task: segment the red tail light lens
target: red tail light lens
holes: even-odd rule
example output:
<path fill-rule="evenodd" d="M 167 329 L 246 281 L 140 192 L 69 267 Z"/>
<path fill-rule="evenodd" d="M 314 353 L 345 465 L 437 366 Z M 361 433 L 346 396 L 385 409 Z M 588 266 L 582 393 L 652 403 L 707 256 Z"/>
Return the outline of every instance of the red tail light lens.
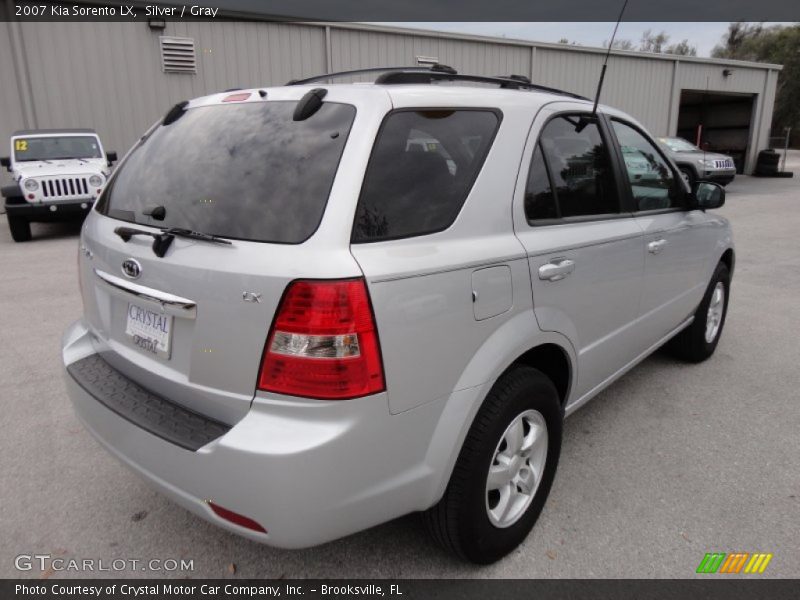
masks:
<path fill-rule="evenodd" d="M 365 281 L 361 279 L 330 281 L 294 281 L 287 289 L 268 339 L 258 384 L 259 389 L 290 395 L 333 400 L 354 398 L 383 391 L 385 386 L 377 333 Z"/>
<path fill-rule="evenodd" d="M 208 505 L 216 515 L 223 519 L 245 528 L 253 530 L 260 533 L 267 533 L 266 529 L 255 521 L 243 515 L 236 513 L 209 501 Z"/>

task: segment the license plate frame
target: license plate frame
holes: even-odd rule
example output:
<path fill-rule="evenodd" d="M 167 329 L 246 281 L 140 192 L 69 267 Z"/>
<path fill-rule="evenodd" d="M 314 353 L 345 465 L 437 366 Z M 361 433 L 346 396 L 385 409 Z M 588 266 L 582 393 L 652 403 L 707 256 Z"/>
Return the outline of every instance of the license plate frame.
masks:
<path fill-rule="evenodd" d="M 171 356 L 172 343 L 171 341 L 174 322 L 173 316 L 160 311 L 150 309 L 130 301 L 127 307 L 124 333 L 127 339 L 136 347 L 148 354 L 156 356 L 168 361 Z"/>

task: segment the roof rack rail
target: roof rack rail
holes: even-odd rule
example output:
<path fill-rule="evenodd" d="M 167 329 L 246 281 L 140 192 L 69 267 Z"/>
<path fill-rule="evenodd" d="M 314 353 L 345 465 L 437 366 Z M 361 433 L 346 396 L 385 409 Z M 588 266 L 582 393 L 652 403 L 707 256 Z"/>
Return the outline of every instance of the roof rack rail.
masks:
<path fill-rule="evenodd" d="M 532 80 L 528 77 L 523 75 L 511 74 L 512 75 L 504 76 L 500 75 L 496 77 L 507 77 L 507 78 L 522 82 L 530 84 Z"/>
<path fill-rule="evenodd" d="M 378 67 L 330 73 L 299 80 L 291 80 L 285 85 L 300 85 L 322 81 L 334 78 L 375 73 L 381 73 L 373 82 L 377 84 L 429 84 L 440 81 L 457 81 L 493 84 L 505 89 L 525 89 L 545 92 L 567 96 L 583 100 L 590 100 L 585 97 L 577 94 L 555 88 L 532 83 L 528 77 L 520 75 L 496 76 L 485 76 L 461 74 L 451 67 L 437 63 L 429 67 Z"/>
<path fill-rule="evenodd" d="M 318 75 L 302 79 L 292 79 L 286 83 L 287 86 L 307 84 L 334 78 L 359 75 L 373 73 L 377 73 L 401 70 L 427 72 L 431 71 L 434 67 L 450 69 L 455 73 L 455 70 L 445 65 L 440 65 L 436 64 L 429 67 L 376 67 L 361 69 L 336 72 Z"/>

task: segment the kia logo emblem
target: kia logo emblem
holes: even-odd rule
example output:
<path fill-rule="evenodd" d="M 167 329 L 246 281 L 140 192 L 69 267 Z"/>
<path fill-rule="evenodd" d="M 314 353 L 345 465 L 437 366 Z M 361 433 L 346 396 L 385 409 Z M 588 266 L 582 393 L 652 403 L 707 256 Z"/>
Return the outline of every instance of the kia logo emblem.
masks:
<path fill-rule="evenodd" d="M 124 260 L 121 268 L 124 275 L 131 279 L 136 279 L 140 277 L 141 271 L 141 266 L 139 262 L 131 258 Z"/>

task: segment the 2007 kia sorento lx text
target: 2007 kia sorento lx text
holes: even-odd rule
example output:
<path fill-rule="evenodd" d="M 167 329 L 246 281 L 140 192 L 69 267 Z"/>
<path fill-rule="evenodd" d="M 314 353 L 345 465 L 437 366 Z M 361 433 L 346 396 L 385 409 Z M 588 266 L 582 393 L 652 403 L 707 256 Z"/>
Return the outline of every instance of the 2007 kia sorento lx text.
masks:
<path fill-rule="evenodd" d="M 220 93 L 176 105 L 126 155 L 83 226 L 78 260 L 85 315 L 64 333 L 63 354 L 68 390 L 78 415 L 103 446 L 183 507 L 231 531 L 277 547 L 296 548 L 319 544 L 415 511 L 423 511 L 432 535 L 446 547 L 476 564 L 498 560 L 524 540 L 542 510 L 556 472 L 564 418 L 664 343 L 687 361 L 699 362 L 713 354 L 724 324 L 734 260 L 729 223 L 704 209 L 722 206 L 725 192 L 717 184 L 700 182 L 690 191 L 670 159 L 632 117 L 574 95 L 530 84 L 525 79 L 466 76 L 438 67 L 384 70 L 371 84 L 319 84 L 331 75 L 281 87 Z"/>

